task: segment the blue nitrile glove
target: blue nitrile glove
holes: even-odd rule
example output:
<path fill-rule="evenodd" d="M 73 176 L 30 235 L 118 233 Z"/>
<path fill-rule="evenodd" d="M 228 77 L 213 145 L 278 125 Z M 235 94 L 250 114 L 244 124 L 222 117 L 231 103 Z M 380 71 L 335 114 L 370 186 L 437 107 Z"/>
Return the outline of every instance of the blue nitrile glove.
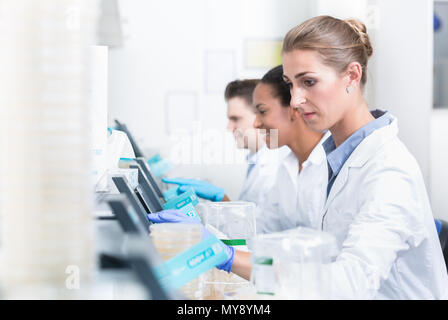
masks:
<path fill-rule="evenodd" d="M 192 217 L 188 216 L 184 213 L 178 210 L 164 210 L 159 212 L 153 213 L 147 215 L 148 219 L 154 223 L 180 223 L 201 224 L 198 220 Z M 235 251 L 234 247 L 228 246 L 220 241 L 220 245 L 221 244 L 228 258 L 221 264 L 216 266 L 218 269 L 223 270 L 230 272 L 234 259 Z M 205 239 L 213 234 L 206 229 L 203 225 L 203 239 Z"/>
<path fill-rule="evenodd" d="M 225 193 L 224 189 L 218 187 L 210 183 L 199 180 L 192 179 L 172 178 L 163 178 L 162 181 L 169 184 L 175 184 L 179 185 L 178 193 L 182 193 L 187 191 L 188 187 L 192 187 L 197 195 L 202 198 L 217 202 L 223 200 Z"/>

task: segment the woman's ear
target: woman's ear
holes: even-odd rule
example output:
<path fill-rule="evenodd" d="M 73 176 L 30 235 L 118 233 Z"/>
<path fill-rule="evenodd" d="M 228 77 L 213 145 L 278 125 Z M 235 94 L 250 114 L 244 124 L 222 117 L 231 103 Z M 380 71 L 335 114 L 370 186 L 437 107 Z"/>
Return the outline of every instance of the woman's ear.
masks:
<path fill-rule="evenodd" d="M 346 79 L 346 88 L 352 88 L 358 87 L 362 77 L 363 72 L 362 67 L 359 62 L 351 62 L 348 66 L 344 74 L 344 78 Z"/>
<path fill-rule="evenodd" d="M 297 121 L 296 120 L 301 117 L 301 114 L 298 108 L 296 108 L 291 106 L 289 107 L 289 111 L 291 122 Z"/>

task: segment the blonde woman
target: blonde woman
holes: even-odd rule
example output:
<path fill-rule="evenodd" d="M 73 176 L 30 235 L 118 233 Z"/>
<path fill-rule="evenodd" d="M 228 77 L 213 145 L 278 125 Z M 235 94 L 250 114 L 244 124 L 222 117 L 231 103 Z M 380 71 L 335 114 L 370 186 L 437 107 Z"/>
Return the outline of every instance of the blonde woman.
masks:
<path fill-rule="evenodd" d="M 349 299 L 448 299 L 448 276 L 423 179 L 417 162 L 397 136 L 398 130 L 397 119 L 388 112 L 377 110 L 371 113 L 363 95 L 363 89 L 367 80 L 367 62 L 373 51 L 364 23 L 356 20 L 342 20 L 327 16 L 319 16 L 308 20 L 288 32 L 283 43 L 283 58 L 284 80 L 289 84 L 291 92 L 291 106 L 299 111 L 309 127 L 316 131 L 330 130 L 332 136 L 323 143 L 329 167 L 326 201 L 322 216 L 320 228 L 336 236 L 340 251 L 334 262 L 324 266 L 326 275 L 331 277 L 332 298 Z M 249 278 L 251 269 L 248 253 L 239 252 L 227 247 L 229 259 L 220 267 Z"/>

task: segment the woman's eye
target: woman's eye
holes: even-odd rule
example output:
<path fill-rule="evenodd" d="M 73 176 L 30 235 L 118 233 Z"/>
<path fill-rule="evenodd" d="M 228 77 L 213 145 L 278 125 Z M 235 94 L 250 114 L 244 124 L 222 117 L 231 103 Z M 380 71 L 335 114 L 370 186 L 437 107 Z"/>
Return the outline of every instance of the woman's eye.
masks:
<path fill-rule="evenodd" d="M 304 79 L 304 84 L 308 87 L 309 87 L 313 86 L 316 82 L 315 80 L 311 79 L 306 79 L 305 81 Z"/>
<path fill-rule="evenodd" d="M 285 82 L 287 86 L 291 89 L 292 87 L 292 83 L 290 82 Z"/>

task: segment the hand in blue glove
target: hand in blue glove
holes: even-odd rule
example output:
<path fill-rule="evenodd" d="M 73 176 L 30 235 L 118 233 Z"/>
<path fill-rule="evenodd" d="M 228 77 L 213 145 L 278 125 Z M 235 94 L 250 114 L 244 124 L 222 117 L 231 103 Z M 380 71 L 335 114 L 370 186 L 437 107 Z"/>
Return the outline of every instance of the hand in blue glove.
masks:
<path fill-rule="evenodd" d="M 196 224 L 200 224 L 199 220 L 189 216 L 182 212 L 178 210 L 164 210 L 159 212 L 153 213 L 147 215 L 148 220 L 152 221 L 154 223 L 183 223 Z"/>
<path fill-rule="evenodd" d="M 178 210 L 164 210 L 159 212 L 150 214 L 147 215 L 148 219 L 154 223 L 180 223 L 201 224 L 198 220 L 192 217 L 188 216 L 184 213 Z M 221 264 L 216 266 L 218 269 L 223 270 L 230 272 L 234 260 L 235 252 L 234 247 L 228 246 L 220 241 L 220 243 L 224 250 L 228 258 Z M 204 239 L 212 235 L 204 226 L 203 229 L 203 239 Z"/>
<path fill-rule="evenodd" d="M 223 189 L 204 181 L 192 179 L 172 178 L 163 178 L 162 181 L 166 183 L 179 185 L 178 193 L 182 193 L 187 191 L 188 187 L 192 187 L 197 195 L 202 198 L 217 202 L 222 200 L 225 196 L 225 192 Z"/>

